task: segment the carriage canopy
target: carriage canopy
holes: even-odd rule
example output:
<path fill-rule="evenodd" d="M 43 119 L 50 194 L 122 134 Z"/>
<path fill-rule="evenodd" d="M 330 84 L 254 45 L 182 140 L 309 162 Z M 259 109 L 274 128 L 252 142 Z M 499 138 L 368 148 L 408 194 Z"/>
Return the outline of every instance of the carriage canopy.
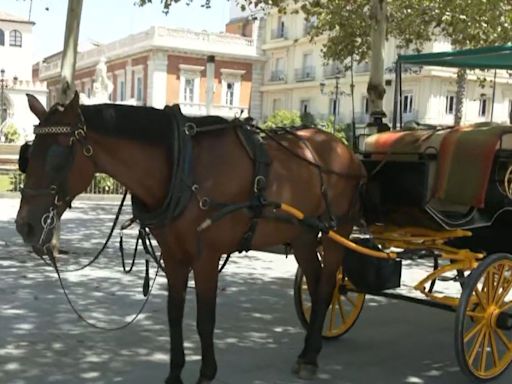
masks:
<path fill-rule="evenodd" d="M 410 55 L 401 55 L 397 58 L 399 63 L 447 67 L 483 69 L 499 69 L 512 70 L 512 44 L 507 45 L 494 46 L 471 49 L 466 49 L 454 51 L 416 54 Z"/>

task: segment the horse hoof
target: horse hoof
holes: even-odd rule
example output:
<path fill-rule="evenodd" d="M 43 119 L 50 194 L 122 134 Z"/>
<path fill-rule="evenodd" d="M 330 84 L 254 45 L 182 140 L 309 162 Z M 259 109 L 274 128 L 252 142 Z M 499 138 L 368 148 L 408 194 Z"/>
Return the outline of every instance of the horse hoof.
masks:
<path fill-rule="evenodd" d="M 292 373 L 296 375 L 299 378 L 305 380 L 312 380 L 316 378 L 318 367 L 315 365 L 311 364 L 307 364 L 303 362 L 299 361 L 297 361 L 292 367 Z"/>

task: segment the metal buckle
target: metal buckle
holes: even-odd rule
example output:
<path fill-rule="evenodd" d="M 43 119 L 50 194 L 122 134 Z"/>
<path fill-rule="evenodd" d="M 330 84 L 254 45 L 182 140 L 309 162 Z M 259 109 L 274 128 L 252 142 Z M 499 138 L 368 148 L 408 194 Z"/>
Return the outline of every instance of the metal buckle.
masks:
<path fill-rule="evenodd" d="M 190 136 L 194 136 L 197 132 L 197 127 L 194 123 L 188 122 L 187 122 L 184 127 L 184 130 L 186 134 Z"/>
<path fill-rule="evenodd" d="M 93 149 L 91 145 L 88 144 L 83 147 L 83 154 L 87 157 L 91 157 L 93 154 Z"/>

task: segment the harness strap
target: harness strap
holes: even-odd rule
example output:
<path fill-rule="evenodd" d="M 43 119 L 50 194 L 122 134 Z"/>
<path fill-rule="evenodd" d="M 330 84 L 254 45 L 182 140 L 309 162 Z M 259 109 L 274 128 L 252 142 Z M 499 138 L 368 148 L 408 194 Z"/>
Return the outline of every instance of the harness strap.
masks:
<path fill-rule="evenodd" d="M 257 219 L 261 217 L 266 201 L 265 192 L 267 184 L 267 180 L 271 163 L 265 144 L 261 136 L 247 125 L 243 125 L 238 127 L 236 131 L 239 138 L 243 146 L 246 150 L 254 165 L 253 170 L 253 182 L 252 195 L 249 204 L 249 209 L 252 215 L 252 219 L 247 229 L 242 238 L 239 251 L 247 251 L 252 249 L 252 242 L 258 223 Z"/>

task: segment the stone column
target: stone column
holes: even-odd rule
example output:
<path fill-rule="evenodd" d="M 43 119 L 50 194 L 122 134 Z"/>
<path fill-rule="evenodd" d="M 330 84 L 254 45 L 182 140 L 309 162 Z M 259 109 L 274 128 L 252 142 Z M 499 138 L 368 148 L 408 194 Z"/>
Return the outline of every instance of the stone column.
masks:
<path fill-rule="evenodd" d="M 168 57 L 166 51 L 153 51 L 147 65 L 148 70 L 147 99 L 147 105 L 157 108 L 162 108 L 166 105 L 167 87 L 167 63 Z"/>
<path fill-rule="evenodd" d="M 249 110 L 250 116 L 254 118 L 257 122 L 262 120 L 263 98 L 263 93 L 260 91 L 264 81 L 265 67 L 265 62 L 259 61 L 254 61 L 252 64 L 252 74 L 251 93 Z M 255 50 L 258 57 L 263 57 L 263 52 L 261 47 L 264 42 L 264 36 L 266 29 L 266 20 L 263 16 L 254 21 L 253 30 L 253 36 L 252 36 L 255 46 Z"/>

